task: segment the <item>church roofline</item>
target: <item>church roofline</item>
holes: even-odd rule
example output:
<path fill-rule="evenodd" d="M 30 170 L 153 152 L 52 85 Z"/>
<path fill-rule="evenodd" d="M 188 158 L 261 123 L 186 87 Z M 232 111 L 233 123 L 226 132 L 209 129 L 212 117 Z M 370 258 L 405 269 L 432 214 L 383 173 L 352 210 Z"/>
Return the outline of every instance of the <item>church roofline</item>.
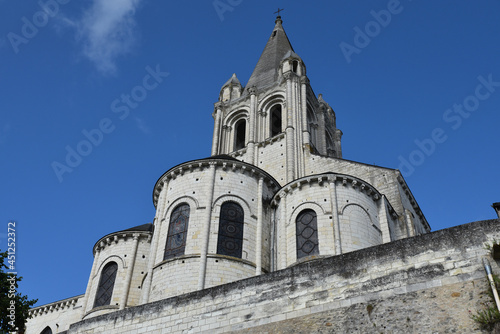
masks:
<path fill-rule="evenodd" d="M 228 155 L 223 154 L 223 155 L 210 156 L 210 157 L 193 160 L 182 163 L 171 168 L 164 173 L 162 175 L 157 181 L 153 189 L 152 200 L 153 198 L 153 204 L 156 209 L 157 205 L 157 202 L 162 188 L 164 180 L 168 178 L 175 177 L 176 170 L 183 174 L 185 171 L 197 168 L 202 168 L 208 166 L 212 162 L 220 163 L 227 162 L 231 164 L 243 165 L 245 170 L 253 172 L 257 171 L 263 175 L 279 189 L 281 187 L 278 181 L 272 176 L 264 170 L 252 164 L 241 161 L 234 158 Z M 188 167 L 184 170 L 183 167 Z"/>
<path fill-rule="evenodd" d="M 119 240 L 117 239 L 121 237 L 126 237 L 139 233 L 139 235 L 150 235 L 153 233 L 154 227 L 152 223 L 146 223 L 148 224 L 143 224 L 138 226 L 123 230 L 110 233 L 102 237 L 94 244 L 93 248 L 93 252 L 95 255 L 96 248 L 100 243 L 105 241 L 111 237 L 114 236 L 113 241 Z M 109 244 L 111 241 L 110 239 L 107 243 Z"/>

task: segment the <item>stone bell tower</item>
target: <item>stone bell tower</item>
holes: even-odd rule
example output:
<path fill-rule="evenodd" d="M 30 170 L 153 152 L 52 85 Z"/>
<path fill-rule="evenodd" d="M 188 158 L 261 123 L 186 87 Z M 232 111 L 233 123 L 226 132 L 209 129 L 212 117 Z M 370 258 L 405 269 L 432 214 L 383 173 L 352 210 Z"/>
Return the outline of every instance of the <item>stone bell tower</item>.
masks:
<path fill-rule="evenodd" d="M 323 99 L 321 93 L 317 98 L 306 75 L 306 67 L 303 61 L 294 51 L 282 25 L 282 18 L 277 16 L 275 26 L 247 84 L 244 88 L 235 74 L 223 85 L 213 115 L 215 120 L 212 150 L 212 156 L 226 154 L 263 169 L 269 173 L 282 184 L 307 175 L 306 166 L 308 158 L 311 153 L 334 158 L 342 158 L 341 143 L 342 132 L 336 127 L 336 119 L 334 111 Z"/>

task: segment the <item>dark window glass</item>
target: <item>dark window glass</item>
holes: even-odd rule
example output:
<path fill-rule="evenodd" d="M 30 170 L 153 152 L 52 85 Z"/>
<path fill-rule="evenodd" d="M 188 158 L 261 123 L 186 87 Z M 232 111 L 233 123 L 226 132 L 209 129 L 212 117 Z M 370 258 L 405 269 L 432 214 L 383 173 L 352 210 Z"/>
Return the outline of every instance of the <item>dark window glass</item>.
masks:
<path fill-rule="evenodd" d="M 110 262 L 103 268 L 100 279 L 95 301 L 94 306 L 95 307 L 106 305 L 110 305 L 114 286 L 117 273 L 118 269 L 118 265 L 114 262 Z"/>
<path fill-rule="evenodd" d="M 52 332 L 51 328 L 47 326 L 41 333 L 42 334 L 52 334 Z"/>
<path fill-rule="evenodd" d="M 282 109 L 281 105 L 276 105 L 271 108 L 271 137 L 272 137 L 282 132 Z"/>
<path fill-rule="evenodd" d="M 297 259 L 301 259 L 300 258 L 319 254 L 318 240 L 317 225 L 317 217 L 316 212 L 310 209 L 306 209 L 301 212 L 297 217 L 296 222 L 296 232 L 297 254 Z"/>
<path fill-rule="evenodd" d="M 165 249 L 164 260 L 175 257 L 179 256 L 184 255 L 185 249 L 187 232 L 190 213 L 190 208 L 188 204 L 181 204 L 174 209 L 171 215 L 170 220 L 169 227 Z"/>
<path fill-rule="evenodd" d="M 241 120 L 236 124 L 235 131 L 236 129 L 235 138 L 235 150 L 237 150 L 241 149 L 245 147 L 246 124 L 245 120 Z"/>
<path fill-rule="evenodd" d="M 225 255 L 242 258 L 243 229 L 244 227 L 244 212 L 240 205 L 234 202 L 226 202 L 222 204 L 221 209 L 219 224 L 217 250 L 217 254 Z"/>

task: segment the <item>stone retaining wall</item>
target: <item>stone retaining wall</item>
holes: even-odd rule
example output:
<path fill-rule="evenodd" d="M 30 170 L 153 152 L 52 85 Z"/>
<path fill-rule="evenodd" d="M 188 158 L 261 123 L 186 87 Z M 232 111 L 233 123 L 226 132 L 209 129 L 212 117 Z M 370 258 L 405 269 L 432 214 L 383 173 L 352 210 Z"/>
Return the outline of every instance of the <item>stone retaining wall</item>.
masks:
<path fill-rule="evenodd" d="M 482 292 L 487 288 L 481 258 L 490 254 L 483 246 L 494 239 L 500 239 L 500 220 L 488 220 L 459 226 L 407 239 L 397 241 L 341 255 L 319 259 L 275 272 L 115 312 L 79 322 L 71 326 L 67 333 L 194 333 L 201 332 L 220 333 L 224 332 L 277 333 L 402 333 L 472 333 L 481 332 L 471 319 L 469 311 L 474 312 L 488 297 Z M 490 258 L 494 272 L 499 272 L 498 264 Z"/>

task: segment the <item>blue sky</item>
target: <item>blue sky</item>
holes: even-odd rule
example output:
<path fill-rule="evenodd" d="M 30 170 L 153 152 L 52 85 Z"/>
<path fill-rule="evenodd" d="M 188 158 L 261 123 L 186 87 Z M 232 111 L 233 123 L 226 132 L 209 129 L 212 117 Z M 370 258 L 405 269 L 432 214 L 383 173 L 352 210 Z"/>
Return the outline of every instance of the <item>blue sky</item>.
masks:
<path fill-rule="evenodd" d="M 212 111 L 221 87 L 235 72 L 245 85 L 274 27 L 275 11 L 283 7 L 283 25 L 294 48 L 304 61 L 315 93 L 321 93 L 337 114 L 337 125 L 343 132 L 343 154 L 346 159 L 393 168 L 400 168 L 433 230 L 496 217 L 490 203 L 500 201 L 498 176 L 500 107 L 500 25 L 498 0 L 470 1 L 302 1 L 221 0 L 211 1 L 92 0 L 84 1 L 52 0 L 32 1 L 0 1 L 0 223 L 0 249 L 6 249 L 7 222 L 17 220 L 17 270 L 24 278 L 19 291 L 39 300 L 39 305 L 84 293 L 92 264 L 92 248 L 97 239 L 109 233 L 153 221 L 152 190 L 157 179 L 168 169 L 185 161 L 209 156 L 213 127 Z M 83 152 L 79 159 L 69 152 Z"/>

